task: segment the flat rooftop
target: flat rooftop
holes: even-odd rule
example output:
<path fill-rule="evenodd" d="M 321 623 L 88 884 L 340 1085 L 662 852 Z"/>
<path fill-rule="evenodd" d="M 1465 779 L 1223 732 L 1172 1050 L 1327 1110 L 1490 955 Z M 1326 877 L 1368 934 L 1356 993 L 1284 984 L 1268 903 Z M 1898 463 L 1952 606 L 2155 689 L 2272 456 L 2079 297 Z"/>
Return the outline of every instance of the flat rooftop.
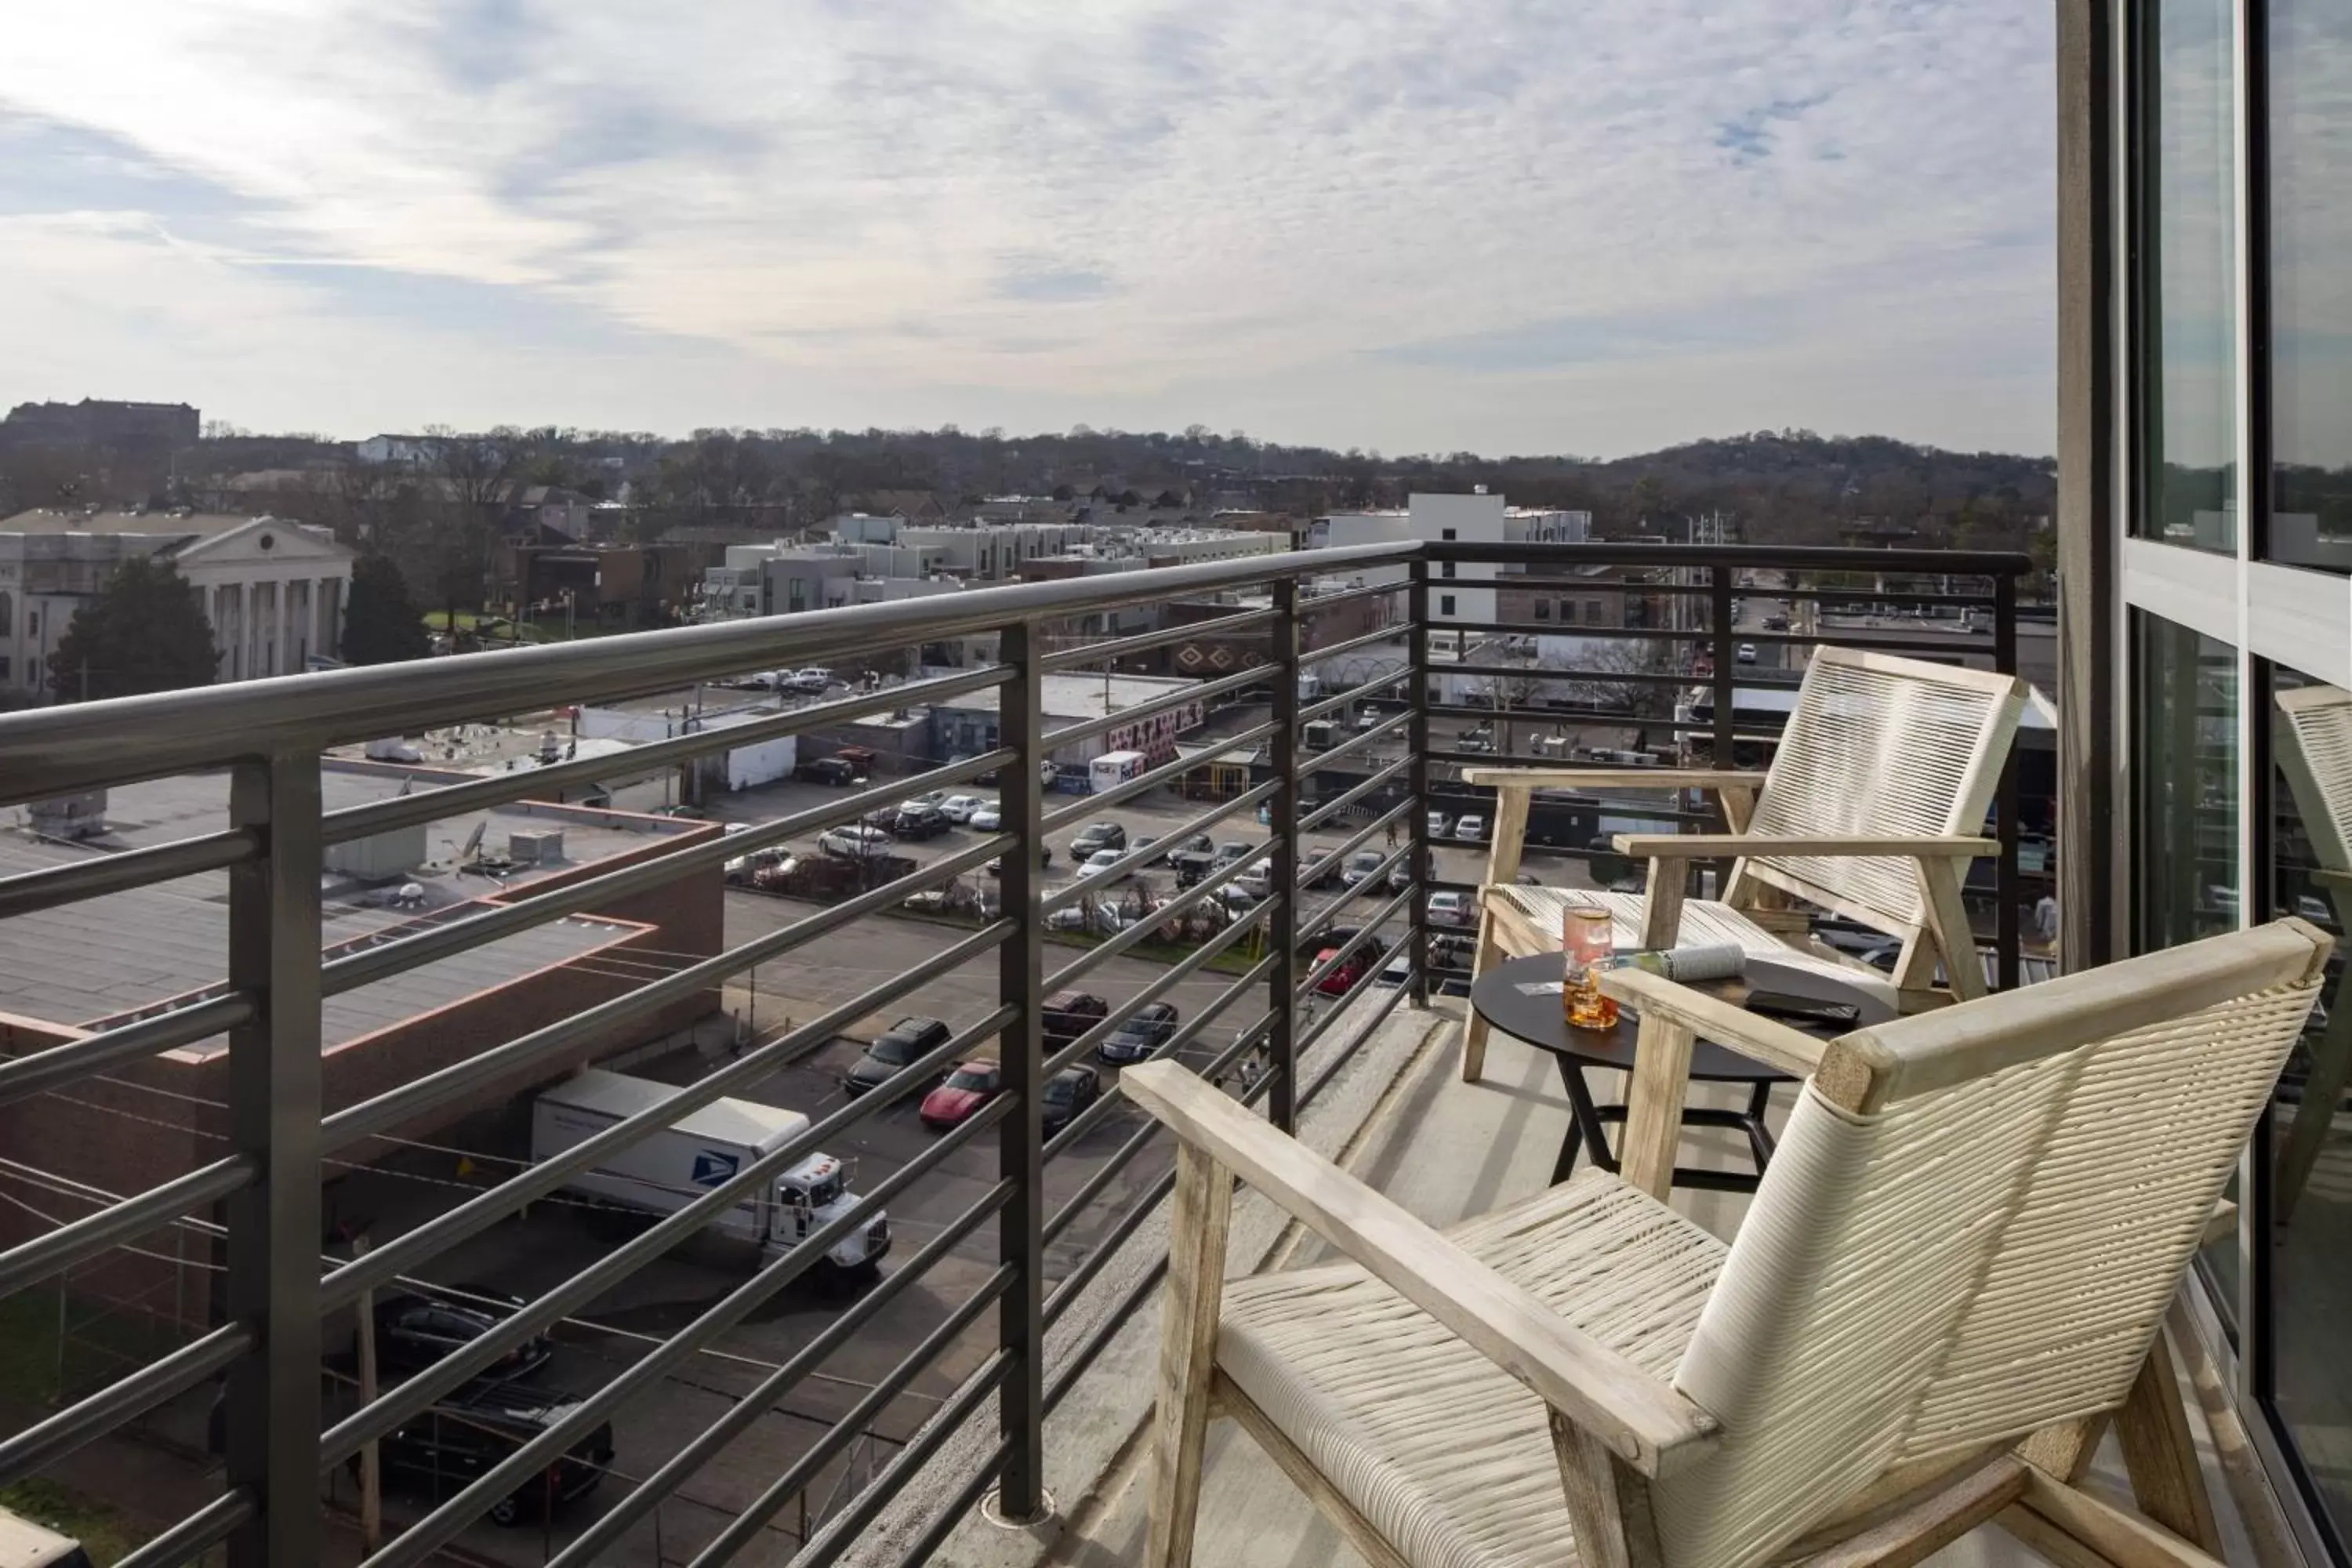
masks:
<path fill-rule="evenodd" d="M 1199 683 L 1188 679 L 1124 675 L 1049 673 L 1041 677 L 1042 712 L 1055 719 L 1075 720 L 1107 717 Z M 949 710 L 997 711 L 1002 688 L 991 687 L 938 701 L 929 706 Z"/>
<path fill-rule="evenodd" d="M 228 873 L 214 871 L 0 921 L 0 1013 L 60 1025 L 89 1026 L 202 994 L 226 978 Z M 438 820 L 425 828 L 428 864 L 386 880 L 365 881 L 333 874 L 322 880 L 322 943 L 328 949 L 382 936 L 418 920 L 461 918 L 473 902 L 704 825 L 566 807 L 557 816 L 520 805 Z M 331 1048 L 635 935 L 641 925 L 573 916 L 544 924 L 326 1000 L 322 1042 Z M 218 830 L 227 825 L 226 773 L 152 781 L 109 792 L 109 832 L 95 843 L 64 844 L 30 834 L 17 807 L 0 823 L 0 876 Z M 486 849 L 503 850 L 507 832 L 560 827 L 564 834 L 565 860 L 496 877 L 457 868 L 455 861 L 478 825 Z M 360 772 L 330 764 L 322 773 L 323 802 L 329 811 L 396 795 L 404 781 L 397 773 Z M 189 1048 L 199 1053 L 222 1046 L 216 1040 Z"/>

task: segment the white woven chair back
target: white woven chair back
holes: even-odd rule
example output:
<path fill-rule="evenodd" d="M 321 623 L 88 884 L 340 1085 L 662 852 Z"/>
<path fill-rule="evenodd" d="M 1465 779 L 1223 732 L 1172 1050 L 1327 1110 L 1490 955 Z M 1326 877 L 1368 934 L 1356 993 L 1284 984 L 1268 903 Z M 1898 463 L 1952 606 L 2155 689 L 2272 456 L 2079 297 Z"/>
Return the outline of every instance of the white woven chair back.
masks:
<path fill-rule="evenodd" d="M 2278 692 L 2279 724 L 2274 751 L 2287 778 L 2318 863 L 2331 869 L 2352 870 L 2352 694 L 2333 687 L 2315 686 Z"/>
<path fill-rule="evenodd" d="M 2100 970 L 2078 973 L 1942 1014 L 1943 1060 L 1980 1075 L 1895 1100 L 1867 1116 L 1841 1110 L 1809 1081 L 1685 1353 L 1675 1384 L 1719 1418 L 1725 1438 L 1689 1471 L 1660 1482 L 1659 1522 L 1670 1568 L 1744 1568 L 1788 1544 L 1895 1465 L 1986 1451 L 2050 1424 L 2116 1408 L 2124 1398 L 2314 997 L 2319 975 L 2277 984 L 2284 926 L 2224 935 L 2219 986 L 2266 973 L 2272 984 L 2129 1033 L 2038 1052 L 2042 1031 L 2012 1029 L 1950 1052 L 1954 1028 L 1979 1008 L 2011 1021 L 2074 1001 L 2076 1041 L 2098 1027 Z M 1898 1058 L 1932 1014 L 1871 1031 Z M 2295 951 L 2325 952 L 2322 936 Z M 1980 1071 L 1987 1058 L 2018 1064 Z"/>
<path fill-rule="evenodd" d="M 1816 649 L 1753 814 L 1752 831 L 1761 834 L 1870 836 L 1979 834 L 2020 719 L 2025 688 L 2012 677 L 1832 647 Z M 1759 858 L 1741 862 L 1748 875 L 1877 929 L 1906 936 L 1925 919 L 1916 867 L 1909 858 Z"/>

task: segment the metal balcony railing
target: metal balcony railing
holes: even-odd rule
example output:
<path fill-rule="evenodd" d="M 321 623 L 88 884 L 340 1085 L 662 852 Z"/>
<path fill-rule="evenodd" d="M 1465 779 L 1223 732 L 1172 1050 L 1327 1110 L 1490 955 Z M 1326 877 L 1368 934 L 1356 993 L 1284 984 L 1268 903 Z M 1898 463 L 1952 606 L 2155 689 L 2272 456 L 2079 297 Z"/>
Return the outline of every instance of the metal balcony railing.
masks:
<path fill-rule="evenodd" d="M 1477 801 L 1458 767 L 1506 757 L 1639 750 L 1724 765 L 1773 740 L 1769 710 L 1748 714 L 1741 651 L 1836 641 L 2015 668 L 2019 557 L 1981 553 L 1654 546 L 1453 544 L 1315 551 L 238 684 L 0 717 L 0 805 L 179 775 L 226 773 L 228 825 L 214 832 L 0 876 L 0 921 L 184 879 L 226 873 L 226 907 L 191 899 L 187 919 L 222 921 L 227 959 L 218 984 L 0 1058 L 0 1125 L 151 1057 L 226 1038 L 217 1152 L 136 1193 L 111 1193 L 0 1151 L 0 1174 L 89 1200 L 0 1249 L 0 1300 L 170 1234 L 217 1259 L 218 1287 L 177 1343 L 55 1399 L 0 1438 L 0 1487 L 221 1385 L 204 1501 L 124 1561 L 158 1568 L 222 1547 L 236 1566 L 314 1564 L 344 1467 L 797 1166 L 992 1040 L 1003 1092 L 896 1169 L 861 1172 L 859 1196 L 593 1389 L 578 1389 L 530 1436 L 445 1488 L 366 1556 L 371 1568 L 429 1562 L 508 1499 L 555 1485 L 604 1422 L 733 1342 L 732 1331 L 900 1200 L 944 1191 L 950 1157 L 993 1145 L 992 1175 L 793 1351 L 729 1389 L 725 1409 L 542 1531 L 535 1560 L 560 1565 L 677 1560 L 661 1520 L 709 1463 L 889 1313 L 908 1348 L 825 1420 L 761 1457 L 765 1487 L 686 1532 L 697 1568 L 784 1540 L 796 1564 L 834 1562 L 993 1398 L 996 1436 L 905 1553 L 919 1562 L 985 1490 L 1015 1520 L 1042 1509 L 1045 1424 L 1152 1285 L 1134 1284 L 1082 1342 L 1049 1363 L 1045 1338 L 1166 1194 L 1169 1151 L 1115 1088 L 1049 1137 L 1040 1091 L 1143 1008 L 1208 973 L 1234 977 L 1159 1044 L 1288 1128 L 1396 1009 L 1447 980 L 1427 894 L 1475 875 L 1438 876 L 1431 813 Z M 630 754 L 636 774 L 856 719 L 993 691 L 998 739 L 981 755 L 924 765 L 729 833 L 690 829 L 649 853 L 322 952 L 320 883 L 330 847 L 598 784 L 616 764 L 587 756 L 324 810 L 321 771 L 331 748 L 804 665 L 839 665 L 972 637 L 995 639 L 992 662 L 656 741 Z M 789 845 L 910 795 L 994 774 L 1002 824 L 907 871 L 708 954 L 669 953 L 613 994 L 543 1013 L 478 1052 L 330 1100 L 322 1069 L 322 1008 L 332 999 Z M 395 1288 L 453 1293 L 440 1260 L 662 1129 L 824 1047 L 842 1029 L 968 966 L 993 964 L 996 999 L 867 1095 L 818 1111 L 808 1126 L 389 1389 L 357 1392 L 322 1363 L 323 1324 Z M 997 860 L 1002 900 L 913 964 L 727 1056 L 670 1099 L 498 1181 L 477 1180 L 439 1213 L 356 1253 L 327 1237 L 321 1184 L 362 1154 L 499 1087 L 547 1081 L 608 1040 Z M 1040 764 L 1161 712 L 1256 692 L 1266 709 L 1223 728 L 1214 750 L 1257 753 L 1245 785 L 1192 809 L 1162 837 L 1175 842 L 1265 808 L 1266 897 L 1181 952 L 1093 1023 L 1047 1035 L 1045 999 L 1229 900 L 1256 855 L 1230 860 L 1093 946 L 1048 948 L 1050 917 L 1118 887 L 1158 856 L 1143 847 L 1066 885 L 1047 885 L 1036 855 L 1046 835 L 1127 803 L 1164 799 L 1202 763 L 1186 754 L 1064 804 Z M 1041 680 L 1202 639 L 1239 637 L 1260 651 L 1184 691 L 1049 731 Z M 1271 595 L 1208 621 L 1051 649 L 1055 627 L 1101 610 L 1233 590 Z M 2000 792 L 1991 925 L 2002 984 L 2015 984 L 2021 900 L 2015 764 Z M 1301 876 L 1304 836 L 1323 831 L 1331 865 L 1370 847 L 1379 868 L 1324 899 Z M 1817 611 L 1863 602 L 1938 612 L 1901 634 Z M 1387 963 L 1393 982 L 1314 1014 L 1318 990 Z M 1547 599 L 1617 605 L 1613 615 L 1503 618 L 1504 607 Z M 1785 627 L 1738 630 L 1743 594 L 1789 605 Z M 1613 812 L 1715 826 L 1705 815 L 1655 800 Z M 945 1263 L 979 1254 L 978 1280 L 950 1297 Z M 1128 1134 L 1085 1167 L 1070 1152 L 1116 1124 Z M 1565 864 L 1595 858 L 1591 841 L 1536 846 Z M 1498 618 L 1454 614 L 1465 594 Z"/>

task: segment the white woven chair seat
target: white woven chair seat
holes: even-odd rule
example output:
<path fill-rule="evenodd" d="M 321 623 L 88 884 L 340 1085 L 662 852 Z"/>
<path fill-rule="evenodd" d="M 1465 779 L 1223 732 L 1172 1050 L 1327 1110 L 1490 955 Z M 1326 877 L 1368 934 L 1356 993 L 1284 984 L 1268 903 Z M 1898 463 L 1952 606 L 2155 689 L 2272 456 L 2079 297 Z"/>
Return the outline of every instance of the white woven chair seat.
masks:
<path fill-rule="evenodd" d="M 1420 1568 L 1552 1568 L 1575 1561 L 1576 1547 L 1541 1401 L 1359 1266 L 1345 1263 L 1234 1281 L 1225 1290 L 1218 1358 L 1221 1367 L 1382 1535 Z M 1590 1170 L 1521 1204 L 1469 1221 L 1448 1233 L 1460 1247 L 1554 1307 L 1566 1320 L 1665 1381 L 1675 1373 L 1726 1250 L 1705 1230 L 1608 1174 Z"/>
<path fill-rule="evenodd" d="M 1736 945 L 1747 953 L 1768 957 L 1780 963 L 1818 972 L 1846 985 L 1879 994 L 1891 1007 L 1900 994 L 1891 982 L 1868 971 L 1790 945 L 1742 912 L 1718 901 L 1693 900 L 1683 905 L 1676 946 Z M 1645 902 L 1644 894 L 1512 884 L 1488 889 L 1488 896 L 1506 900 L 1538 930 L 1558 932 L 1566 911 L 1574 908 L 1605 908 L 1612 916 L 1613 942 L 1622 949 L 1639 945 Z"/>

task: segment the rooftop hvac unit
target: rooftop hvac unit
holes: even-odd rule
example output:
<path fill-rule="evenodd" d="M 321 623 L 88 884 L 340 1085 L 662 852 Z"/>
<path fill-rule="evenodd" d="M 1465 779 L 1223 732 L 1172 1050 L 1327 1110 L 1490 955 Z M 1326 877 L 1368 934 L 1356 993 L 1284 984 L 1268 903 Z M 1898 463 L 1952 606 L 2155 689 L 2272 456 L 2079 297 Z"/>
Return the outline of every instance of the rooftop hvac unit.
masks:
<path fill-rule="evenodd" d="M 560 828 L 510 832 L 509 838 L 509 858 L 517 864 L 551 865 L 564 860 L 563 834 Z"/>

